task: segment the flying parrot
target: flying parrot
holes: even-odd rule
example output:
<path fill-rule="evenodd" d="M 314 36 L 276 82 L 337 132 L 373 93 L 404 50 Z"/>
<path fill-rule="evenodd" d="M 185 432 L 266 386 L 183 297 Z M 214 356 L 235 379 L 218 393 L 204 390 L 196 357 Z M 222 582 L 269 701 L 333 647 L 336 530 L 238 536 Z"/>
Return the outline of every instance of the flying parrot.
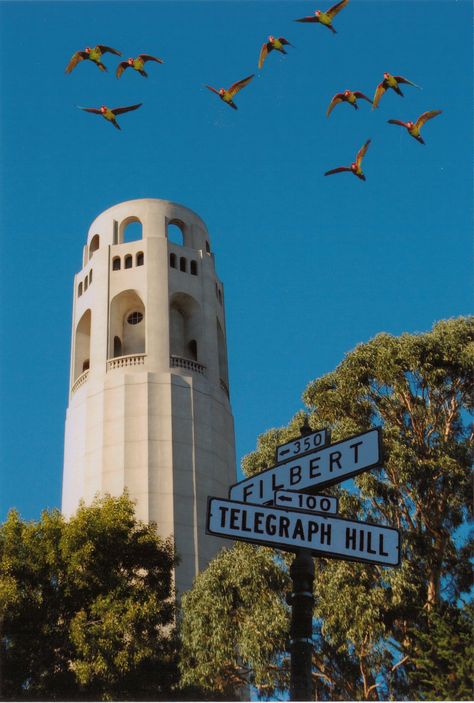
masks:
<path fill-rule="evenodd" d="M 340 167 L 327 171 L 324 175 L 326 176 L 345 171 L 351 172 L 360 179 L 365 181 L 366 179 L 361 167 L 362 160 L 368 148 L 371 141 L 369 138 L 365 143 L 359 150 L 356 156 L 355 162 L 349 167 Z"/>
<path fill-rule="evenodd" d="M 292 45 L 283 37 L 279 37 L 277 38 L 271 35 L 270 35 L 267 42 L 263 44 L 260 53 L 258 65 L 258 68 L 261 69 L 265 60 L 267 56 L 271 51 L 276 50 L 284 54 L 288 53 L 284 50 L 284 45 Z"/>
<path fill-rule="evenodd" d="M 403 97 L 403 94 L 399 86 L 399 83 L 409 84 L 415 87 L 420 88 L 418 85 L 401 76 L 394 76 L 389 73 L 385 72 L 383 81 L 377 86 L 374 97 L 372 110 L 373 109 L 377 108 L 380 100 L 385 91 L 390 88 L 394 90 L 398 94 Z"/>
<path fill-rule="evenodd" d="M 161 59 L 147 54 L 141 54 L 134 58 L 130 58 L 126 61 L 120 62 L 117 68 L 116 73 L 116 77 L 119 78 L 126 69 L 130 67 L 137 71 L 144 77 L 148 77 L 148 75 L 144 69 L 144 64 L 148 61 L 153 61 L 162 64 L 165 62 Z"/>
<path fill-rule="evenodd" d="M 208 85 L 204 86 L 213 92 L 217 94 L 220 98 L 222 100 L 234 109 L 238 109 L 236 104 L 233 102 L 233 98 L 236 93 L 240 90 L 247 85 L 254 76 L 253 74 L 245 78 L 232 84 L 228 90 L 222 88 L 218 90 Z"/>
<path fill-rule="evenodd" d="M 105 119 L 113 124 L 117 129 L 121 129 L 115 118 L 117 115 L 134 110 L 138 109 L 142 104 L 142 103 L 134 105 L 123 107 L 113 108 L 109 108 L 104 105 L 99 108 L 93 108 L 79 107 L 79 109 L 92 113 L 102 115 Z"/>
<path fill-rule="evenodd" d="M 83 60 L 90 60 L 97 65 L 101 71 L 107 71 L 106 66 L 101 61 L 102 55 L 107 52 L 120 56 L 122 55 L 120 51 L 104 45 L 98 45 L 93 48 L 87 46 L 84 51 L 79 51 L 75 52 L 65 70 L 66 73 L 71 73 L 72 71 L 79 62 Z"/>
<path fill-rule="evenodd" d="M 419 143 L 426 144 L 420 134 L 421 127 L 425 124 L 425 122 L 441 114 L 442 110 L 434 110 L 425 112 L 414 122 L 411 121 L 405 122 L 398 120 L 392 119 L 388 120 L 388 123 L 399 125 L 405 127 L 410 135 L 416 139 Z"/>
<path fill-rule="evenodd" d="M 326 115 L 329 116 L 336 104 L 342 102 L 346 102 L 353 106 L 356 109 L 358 109 L 357 101 L 358 97 L 364 99 L 371 103 L 373 101 L 361 92 L 357 91 L 346 90 L 342 93 L 337 93 L 332 99 L 328 107 Z"/>
<path fill-rule="evenodd" d="M 349 0 L 342 0 L 330 8 L 325 12 L 317 9 L 312 16 L 308 16 L 295 20 L 296 22 L 315 23 L 321 23 L 334 33 L 336 33 L 336 31 L 332 24 L 332 19 L 348 4 Z"/>

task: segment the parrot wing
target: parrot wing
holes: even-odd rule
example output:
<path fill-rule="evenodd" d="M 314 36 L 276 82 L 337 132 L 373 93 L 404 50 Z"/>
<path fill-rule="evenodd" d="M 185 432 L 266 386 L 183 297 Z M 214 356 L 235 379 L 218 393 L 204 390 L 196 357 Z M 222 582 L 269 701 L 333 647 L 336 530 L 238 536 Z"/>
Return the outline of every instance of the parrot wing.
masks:
<path fill-rule="evenodd" d="M 351 168 L 349 167 L 339 167 L 332 169 L 324 173 L 325 176 L 331 175 L 337 173 L 347 171 L 351 171 Z"/>
<path fill-rule="evenodd" d="M 219 92 L 219 91 L 212 87 L 208 85 L 205 85 L 206 89 L 207 88 L 218 95 L 220 95 Z"/>
<path fill-rule="evenodd" d="M 121 54 L 123 53 L 113 48 L 103 45 L 97 45 L 97 47 L 96 47 L 102 54 L 108 52 L 119 56 L 123 55 Z"/>
<path fill-rule="evenodd" d="M 393 76 L 398 83 L 403 83 L 411 85 L 420 89 L 421 89 L 420 86 L 401 76 Z"/>
<path fill-rule="evenodd" d="M 359 99 L 364 99 L 372 103 L 372 100 L 366 96 L 366 95 L 359 91 L 354 91 L 354 95 Z"/>
<path fill-rule="evenodd" d="M 142 104 L 143 103 L 139 103 L 139 104 L 124 107 L 112 108 L 111 111 L 114 115 L 117 115 L 125 113 L 129 111 L 135 110 L 139 108 Z"/>
<path fill-rule="evenodd" d="M 365 143 L 359 150 L 356 156 L 356 160 L 355 160 L 357 167 L 358 165 L 359 168 L 363 158 L 366 153 L 372 139 L 368 139 Z"/>
<path fill-rule="evenodd" d="M 325 13 L 327 15 L 332 19 L 335 16 L 348 4 L 349 0 L 342 0 L 327 10 Z"/>
<path fill-rule="evenodd" d="M 378 104 L 382 96 L 386 90 L 385 80 L 384 80 L 377 86 L 373 102 L 373 109 L 378 107 Z"/>
<path fill-rule="evenodd" d="M 116 76 L 118 79 L 129 66 L 128 62 L 126 61 L 122 61 L 124 62 L 120 62 L 117 68 L 116 72 Z"/>
<path fill-rule="evenodd" d="M 77 107 L 81 110 L 96 114 L 101 114 L 100 111 L 100 109 L 94 108 L 89 108 L 78 106 Z"/>
<path fill-rule="evenodd" d="M 317 17 L 315 16 L 308 16 L 301 18 L 295 20 L 293 20 L 297 22 L 310 23 L 314 23 L 318 21 Z"/>
<path fill-rule="evenodd" d="M 292 44 L 287 40 L 283 37 L 279 37 L 278 40 L 279 40 L 281 44 L 286 45 L 292 46 Z"/>
<path fill-rule="evenodd" d="M 268 43 L 264 43 L 261 48 L 260 55 L 259 54 L 258 68 L 261 69 L 266 58 L 269 52 L 274 48 L 272 46 L 269 41 Z"/>
<path fill-rule="evenodd" d="M 405 123 L 402 121 L 394 119 L 391 119 L 387 121 L 388 123 L 393 124 L 399 125 L 405 127 L 406 127 L 406 123 Z"/>
<path fill-rule="evenodd" d="M 87 52 L 83 51 L 78 51 L 76 52 L 75 52 L 68 64 L 65 70 L 66 73 L 70 73 L 75 67 L 77 64 L 88 56 Z"/>
<path fill-rule="evenodd" d="M 428 120 L 433 118 L 438 115 L 443 111 L 439 110 L 434 110 L 432 111 L 428 111 L 422 114 L 416 121 L 415 125 L 418 129 L 422 127 L 425 123 Z"/>
<path fill-rule="evenodd" d="M 254 76 L 254 74 L 251 75 L 243 79 L 232 84 L 228 91 L 228 92 L 231 96 L 232 97 L 239 91 L 249 83 Z"/>
<path fill-rule="evenodd" d="M 139 57 L 141 59 L 145 62 L 150 61 L 154 61 L 162 64 L 165 62 L 161 59 L 147 54 L 140 54 Z"/>
<path fill-rule="evenodd" d="M 328 107 L 326 114 L 327 118 L 329 116 L 336 104 L 342 102 L 342 93 L 337 93 L 332 99 Z"/>

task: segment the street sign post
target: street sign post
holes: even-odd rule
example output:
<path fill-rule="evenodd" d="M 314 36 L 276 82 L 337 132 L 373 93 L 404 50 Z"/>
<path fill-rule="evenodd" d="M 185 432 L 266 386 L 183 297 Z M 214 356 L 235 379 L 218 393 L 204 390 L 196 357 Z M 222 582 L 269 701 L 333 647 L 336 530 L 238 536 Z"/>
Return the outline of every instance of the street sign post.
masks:
<path fill-rule="evenodd" d="M 239 502 L 212 497 L 208 499 L 207 533 L 231 539 L 256 543 L 288 551 L 308 550 L 315 555 L 390 566 L 399 566 L 399 532 L 395 529 L 336 517 Z"/>
<path fill-rule="evenodd" d="M 272 501 L 275 492 L 282 489 L 298 491 L 331 485 L 380 465 L 382 459 L 380 430 L 376 428 L 321 449 L 317 449 L 296 459 L 274 466 L 231 486 L 229 492 L 229 499 L 257 504 L 265 504 Z"/>
<path fill-rule="evenodd" d="M 311 676 L 314 565 L 312 555 L 387 566 L 398 566 L 400 561 L 400 537 L 397 529 L 341 518 L 338 514 L 338 501 L 336 497 L 316 495 L 316 488 L 333 485 L 367 470 L 380 467 L 382 460 L 381 430 L 376 428 L 328 446 L 330 435 L 328 430 L 312 431 L 307 418 L 300 430 L 302 436 L 276 448 L 276 465 L 230 487 L 228 499 L 209 497 L 206 532 L 211 535 L 268 546 L 296 553 L 290 569 L 292 588 L 287 601 L 291 605 L 292 613 L 290 632 L 291 676 L 290 692 L 291 700 L 309 701 L 313 699 Z"/>
<path fill-rule="evenodd" d="M 278 463 L 290 460 L 307 453 L 321 448 L 327 445 L 330 440 L 330 432 L 326 429 L 311 432 L 291 441 L 277 447 L 276 452 L 276 462 Z"/>
<path fill-rule="evenodd" d="M 289 509 L 297 509 L 322 513 L 331 514 L 337 514 L 338 510 L 338 498 L 324 495 L 314 495 L 282 490 L 275 492 L 273 503 L 277 506 L 285 507 Z"/>

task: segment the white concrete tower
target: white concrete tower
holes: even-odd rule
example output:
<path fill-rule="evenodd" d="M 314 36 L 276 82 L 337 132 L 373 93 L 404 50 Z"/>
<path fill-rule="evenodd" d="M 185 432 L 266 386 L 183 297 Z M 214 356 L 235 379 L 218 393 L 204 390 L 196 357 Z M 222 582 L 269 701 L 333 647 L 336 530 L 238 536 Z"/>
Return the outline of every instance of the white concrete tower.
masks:
<path fill-rule="evenodd" d="M 125 487 L 136 504 L 139 519 L 156 522 L 163 538 L 173 534 L 181 561 L 175 576 L 179 593 L 189 589 L 196 574 L 225 543 L 205 534 L 207 496 L 224 496 L 236 479 L 233 419 L 229 399 L 223 287 L 216 274 L 206 226 L 193 211 L 171 202 L 157 199 L 140 199 L 121 203 L 105 211 L 92 223 L 84 249 L 82 270 L 75 276 L 74 287 L 69 404 L 66 421 L 62 511 L 71 516 L 81 499 L 89 504 L 97 494 L 121 495 Z M 131 222 L 139 222 L 130 229 L 141 229 L 141 238 L 129 241 L 125 231 Z M 183 239 L 179 244 L 167 238 L 171 226 Z"/>

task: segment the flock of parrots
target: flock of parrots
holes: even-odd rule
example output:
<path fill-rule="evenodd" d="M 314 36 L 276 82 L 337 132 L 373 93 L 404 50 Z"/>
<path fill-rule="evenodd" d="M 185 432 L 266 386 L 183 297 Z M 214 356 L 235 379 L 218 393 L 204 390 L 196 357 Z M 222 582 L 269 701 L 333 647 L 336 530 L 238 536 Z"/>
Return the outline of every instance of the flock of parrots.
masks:
<path fill-rule="evenodd" d="M 373 100 L 359 91 L 346 90 L 334 95 L 327 109 L 327 118 L 338 103 L 346 102 L 358 110 L 357 99 L 364 99 L 372 104 L 372 109 L 377 108 L 381 98 L 387 90 L 391 89 L 403 97 L 399 84 L 406 84 L 419 88 L 416 84 L 405 78 L 385 72 L 383 80 L 377 86 Z M 102 56 L 108 52 L 121 57 L 121 52 L 108 46 L 98 45 L 93 48 L 87 47 L 82 51 L 75 52 L 65 70 L 69 74 L 82 60 L 90 60 L 102 71 L 108 71 L 102 60 Z M 335 33 L 337 32 L 332 23 L 335 16 L 348 4 L 350 0 L 341 0 L 326 11 L 316 10 L 313 15 L 300 18 L 295 22 L 312 23 L 319 23 Z M 406 128 L 409 134 L 419 142 L 425 144 L 420 131 L 425 122 L 440 114 L 441 110 L 425 111 L 416 121 L 387 120 L 391 124 L 395 124 Z M 116 70 L 116 78 L 120 77 L 126 69 L 131 68 L 146 78 L 145 64 L 150 61 L 162 64 L 164 60 L 148 54 L 141 54 L 136 57 L 120 62 Z M 218 90 L 209 85 L 205 86 L 233 109 L 238 109 L 233 99 L 236 94 L 251 81 L 255 73 L 232 84 L 228 89 L 222 88 Z M 139 108 L 143 103 L 134 105 L 114 108 L 109 108 L 104 105 L 99 108 L 78 107 L 82 110 L 100 115 L 120 129 L 116 116 Z M 362 180 L 366 179 L 361 167 L 362 161 L 372 140 L 368 139 L 358 151 L 354 162 L 349 166 L 341 166 L 325 172 L 325 176 L 346 171 L 350 172 Z M 285 46 L 292 46 L 284 37 L 275 37 L 270 35 L 267 42 L 262 45 L 258 65 L 260 70 L 268 54 L 275 50 L 286 55 Z"/>

